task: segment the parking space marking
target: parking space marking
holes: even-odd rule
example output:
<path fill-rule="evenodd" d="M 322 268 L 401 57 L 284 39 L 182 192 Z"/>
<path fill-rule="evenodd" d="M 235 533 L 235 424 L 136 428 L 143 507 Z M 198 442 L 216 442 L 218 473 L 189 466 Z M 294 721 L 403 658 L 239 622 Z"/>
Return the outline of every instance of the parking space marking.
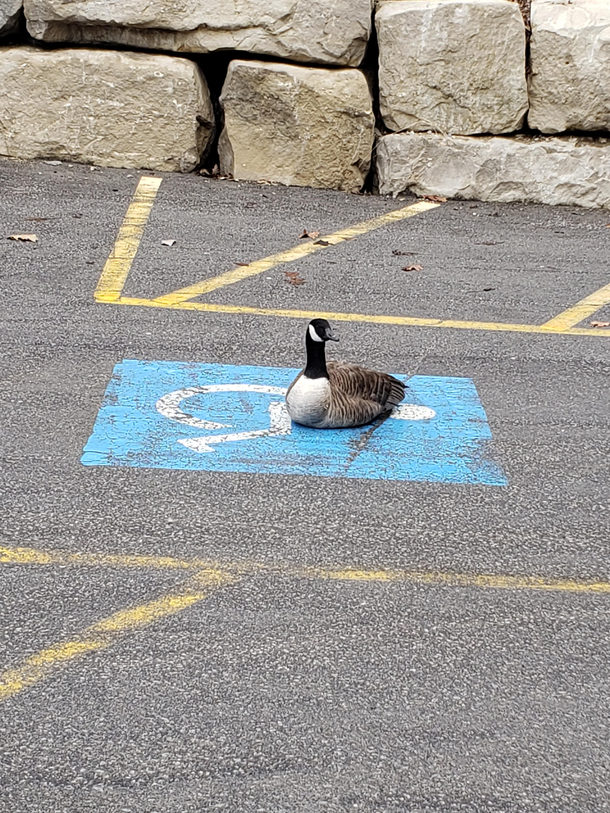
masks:
<path fill-rule="evenodd" d="M 132 297 L 121 297 L 119 304 L 153 308 L 158 307 L 216 313 L 239 314 L 300 319 L 324 318 L 330 320 L 352 322 L 420 327 L 428 327 L 541 334 L 548 334 L 595 336 L 610 336 L 610 330 L 604 329 L 582 328 L 556 329 L 540 325 L 469 321 L 429 318 L 340 312 L 266 308 L 194 302 L 185 302 L 170 306 L 157 301 Z"/>
<path fill-rule="evenodd" d="M 247 560 L 228 562 L 205 559 L 183 559 L 151 555 L 120 555 L 97 553 L 77 553 L 59 550 L 45 551 L 33 548 L 7 546 L 0 548 L 0 564 L 97 567 L 103 569 L 129 569 L 136 567 L 162 571 L 181 570 L 202 573 L 204 578 L 220 587 L 220 582 L 227 584 L 247 576 L 264 575 L 342 581 L 367 582 L 402 582 L 433 586 L 470 587 L 485 589 L 540 591 L 552 591 L 591 594 L 610 594 L 610 581 L 590 579 L 545 578 L 541 576 L 465 573 L 446 571 L 381 568 L 370 570 L 356 567 L 320 566 L 302 566 L 290 564 L 272 564 Z"/>
<path fill-rule="evenodd" d="M 0 546 L 0 564 L 55 566 L 94 566 L 102 568 L 123 568 L 144 567 L 149 569 L 190 571 L 193 575 L 183 588 L 136 607 L 118 611 L 87 628 L 70 641 L 57 643 L 30 656 L 19 666 L 0 673 L 0 703 L 49 677 L 61 667 L 89 653 L 107 649 L 127 634 L 143 629 L 162 619 L 178 613 L 206 599 L 219 587 L 240 581 L 244 577 L 262 575 L 360 583 L 414 584 L 428 586 L 543 592 L 560 592 L 605 595 L 610 594 L 610 581 L 546 578 L 535 576 L 521 576 L 396 569 L 369 570 L 350 567 L 315 567 L 269 564 L 246 561 L 221 563 L 198 559 L 188 560 L 152 555 L 120 555 L 37 550 L 32 548 Z"/>
<path fill-rule="evenodd" d="M 545 323 L 542 327 L 548 330 L 560 332 L 564 331 L 573 327 L 592 315 L 607 304 L 610 304 L 610 283 L 590 295 L 584 298 L 571 307 Z M 610 331 L 604 331 L 604 335 L 610 333 Z"/>
<path fill-rule="evenodd" d="M 206 471 L 226 471 L 271 474 L 504 486 L 509 482 L 494 456 L 492 434 L 474 383 L 470 378 L 443 376 L 397 376 L 407 383 L 407 402 L 393 411 L 381 425 L 322 431 L 292 423 L 285 407 L 285 392 L 300 370 L 289 368 L 126 359 L 115 365 L 91 435 L 83 451 L 81 462 L 88 466 L 119 466 Z"/>
<path fill-rule="evenodd" d="M 177 305 L 209 292 L 241 281 L 269 270 L 274 267 L 300 259 L 329 247 L 336 245 L 392 223 L 406 219 L 438 207 L 440 204 L 424 200 L 390 212 L 383 215 L 357 224 L 353 226 L 319 238 L 311 242 L 302 243 L 286 251 L 281 252 L 211 278 L 154 299 L 156 303 L 165 306 Z"/>
<path fill-rule="evenodd" d="M 148 555 L 144 556 L 130 555 L 96 554 L 72 553 L 52 551 L 48 552 L 30 548 L 0 546 L 0 564 L 31 565 L 68 565 L 117 568 L 146 568 L 167 570 L 176 569 L 180 570 L 197 568 L 206 569 L 210 566 L 208 562 L 199 563 L 180 560 L 173 557 Z"/>
<path fill-rule="evenodd" d="M 0 702 L 43 680 L 59 667 L 88 653 L 109 648 L 122 636 L 148 626 L 157 621 L 180 612 L 209 597 L 212 591 L 220 586 L 238 580 L 235 575 L 216 569 L 209 568 L 197 572 L 182 590 L 170 593 L 150 602 L 125 610 L 120 610 L 89 627 L 71 641 L 55 644 L 31 656 L 19 666 L 0 674 Z"/>
<path fill-rule="evenodd" d="M 297 246 L 175 291 L 152 299 L 121 296 L 161 179 L 142 176 L 112 252 L 104 268 L 94 295 L 97 302 L 143 307 L 178 309 L 204 312 L 301 319 L 323 318 L 335 320 L 418 327 L 560 335 L 610 337 L 610 329 L 575 326 L 610 301 L 610 285 L 605 286 L 542 325 L 369 314 L 226 305 L 190 301 L 195 297 L 259 274 L 281 264 L 303 258 L 315 252 L 389 224 L 438 207 L 438 203 L 424 200 L 308 243 L 301 243 Z"/>
<path fill-rule="evenodd" d="M 583 581 L 564 579 L 548 579 L 532 576 L 519 576 L 488 574 L 411 571 L 407 570 L 388 570 L 368 571 L 348 568 L 339 570 L 311 568 L 293 572 L 293 575 L 300 575 L 332 580 L 366 582 L 370 581 L 393 582 L 405 582 L 422 585 L 458 587 L 473 587 L 485 589 L 542 591 L 551 591 L 581 593 L 596 593 L 603 594 L 610 593 L 610 582 L 594 581 Z"/>
<path fill-rule="evenodd" d="M 162 179 L 144 176 L 141 177 L 120 229 L 112 251 L 104 267 L 94 295 L 96 300 L 102 302 L 115 302 L 119 300 L 138 248 Z"/>

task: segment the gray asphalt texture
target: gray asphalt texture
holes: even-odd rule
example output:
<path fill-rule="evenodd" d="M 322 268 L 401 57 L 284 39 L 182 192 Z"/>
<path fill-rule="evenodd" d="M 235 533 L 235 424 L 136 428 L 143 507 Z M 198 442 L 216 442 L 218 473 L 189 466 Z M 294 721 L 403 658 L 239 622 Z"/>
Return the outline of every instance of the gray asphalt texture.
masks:
<path fill-rule="evenodd" d="M 507 488 L 441 484 L 81 466 L 79 461 L 115 363 L 126 358 L 299 367 L 303 360 L 303 320 L 149 309 L 94 303 L 93 292 L 141 173 L 32 162 L 0 161 L 0 238 L 16 232 L 36 232 L 36 245 L 0 239 L 0 382 L 1 544 L 73 552 L 160 554 L 233 563 L 253 560 L 279 567 L 217 590 L 207 600 L 72 663 L 0 705 L 0 812 L 5 813 L 196 813 L 210 811 L 289 813 L 489 811 L 610 811 L 610 596 L 604 595 L 309 579 L 278 572 L 284 566 L 387 568 L 609 580 L 610 412 L 608 405 L 609 338 L 336 323 L 342 357 L 385 370 L 473 378 L 489 418 L 495 451 L 510 481 Z M 291 265 L 306 281 L 297 288 L 286 283 L 283 267 L 210 295 L 208 302 L 541 324 L 609 281 L 610 214 L 577 208 L 453 202 Z M 125 290 L 129 296 L 155 296 L 296 244 L 303 228 L 329 233 L 409 202 L 166 174 Z M 0 565 L 0 671 L 114 613 L 180 588 L 184 575 L 145 570 Z M 420 272 L 401 271 L 412 262 L 423 266 Z"/>

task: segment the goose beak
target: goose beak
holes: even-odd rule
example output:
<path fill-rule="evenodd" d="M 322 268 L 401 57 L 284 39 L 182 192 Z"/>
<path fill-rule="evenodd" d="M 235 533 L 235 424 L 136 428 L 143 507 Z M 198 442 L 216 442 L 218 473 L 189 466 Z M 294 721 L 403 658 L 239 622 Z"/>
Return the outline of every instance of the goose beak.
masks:
<path fill-rule="evenodd" d="M 337 337 L 332 333 L 328 332 L 326 335 L 326 339 L 335 342 L 339 342 L 339 338 Z"/>

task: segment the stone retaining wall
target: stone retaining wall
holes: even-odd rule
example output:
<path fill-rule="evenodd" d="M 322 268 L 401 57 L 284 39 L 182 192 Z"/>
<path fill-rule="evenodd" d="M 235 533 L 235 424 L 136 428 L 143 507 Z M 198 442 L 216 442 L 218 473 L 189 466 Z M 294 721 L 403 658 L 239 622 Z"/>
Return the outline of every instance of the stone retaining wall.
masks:
<path fill-rule="evenodd" d="M 54 158 L 117 167 L 144 167 L 160 170 L 188 172 L 196 168 L 210 144 L 214 131 L 214 115 L 206 81 L 195 63 L 186 59 L 154 54 L 104 51 L 89 49 L 61 49 L 50 51 L 25 46 L 0 49 L 0 155 L 28 158 Z"/>
<path fill-rule="evenodd" d="M 234 178 L 358 191 L 364 186 L 373 157 L 379 192 L 395 194 L 408 189 L 419 193 L 498 200 L 526 200 L 610 207 L 610 101 L 610 0 L 531 0 L 531 33 L 528 1 L 501 0 L 244 0 L 237 6 L 222 0 L 23 0 L 0 0 L 0 153 L 5 156 L 59 158 L 105 165 L 189 171 L 201 166 L 207 154 Z M 540 137 L 592 133 L 593 139 Z M 375 145 L 373 108 L 379 110 Z M 211 100 L 206 77 L 216 97 Z"/>

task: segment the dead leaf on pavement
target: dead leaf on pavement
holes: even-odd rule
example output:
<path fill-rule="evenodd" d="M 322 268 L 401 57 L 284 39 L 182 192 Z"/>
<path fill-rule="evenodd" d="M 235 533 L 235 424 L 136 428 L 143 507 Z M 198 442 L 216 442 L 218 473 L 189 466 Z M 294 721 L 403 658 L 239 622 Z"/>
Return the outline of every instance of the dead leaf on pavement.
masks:
<path fill-rule="evenodd" d="M 319 237 L 320 233 L 319 231 L 309 231 L 306 229 L 304 229 L 302 234 L 300 235 L 300 239 L 306 238 L 310 238 L 314 239 L 318 237 Z"/>
<path fill-rule="evenodd" d="M 38 242 L 38 237 L 34 234 L 13 234 L 8 237 L 8 239 L 16 241 L 29 242 Z"/>
<path fill-rule="evenodd" d="M 591 327 L 598 328 L 603 328 L 610 327 L 610 322 L 608 321 L 594 321 L 590 323 Z"/>
<path fill-rule="evenodd" d="M 442 203 L 447 201 L 447 198 L 439 195 L 424 195 L 423 194 L 422 199 L 427 200 L 431 202 Z"/>
<path fill-rule="evenodd" d="M 305 284 L 305 280 L 301 277 L 297 271 L 284 271 L 285 281 L 295 286 L 299 286 Z"/>
<path fill-rule="evenodd" d="M 315 245 L 327 246 L 330 245 L 330 242 L 323 240 L 316 240 L 315 243 Z"/>
<path fill-rule="evenodd" d="M 176 240 L 174 239 L 167 239 L 161 241 L 161 245 L 170 247 L 176 244 Z"/>
<path fill-rule="evenodd" d="M 416 253 L 412 251 L 404 251 L 397 249 L 396 249 L 391 252 L 395 256 L 401 256 L 412 255 Z"/>
<path fill-rule="evenodd" d="M 402 271 L 408 272 L 417 271 L 421 271 L 423 266 L 416 264 L 412 265 L 410 265 L 403 267 Z"/>

